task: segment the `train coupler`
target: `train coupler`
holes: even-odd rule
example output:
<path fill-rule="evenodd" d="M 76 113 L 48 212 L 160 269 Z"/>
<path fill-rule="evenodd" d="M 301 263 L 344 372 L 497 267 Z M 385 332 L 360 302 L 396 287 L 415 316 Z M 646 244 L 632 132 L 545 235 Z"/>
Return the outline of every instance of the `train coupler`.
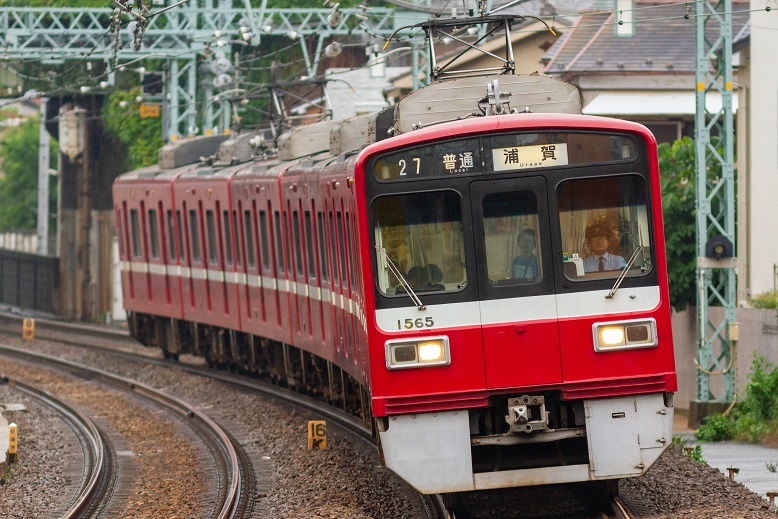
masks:
<path fill-rule="evenodd" d="M 519 397 L 512 397 L 508 399 L 508 414 L 505 419 L 509 426 L 511 434 L 520 432 L 529 433 L 536 431 L 548 429 L 548 414 L 545 408 L 545 398 L 541 395 L 523 395 Z"/>

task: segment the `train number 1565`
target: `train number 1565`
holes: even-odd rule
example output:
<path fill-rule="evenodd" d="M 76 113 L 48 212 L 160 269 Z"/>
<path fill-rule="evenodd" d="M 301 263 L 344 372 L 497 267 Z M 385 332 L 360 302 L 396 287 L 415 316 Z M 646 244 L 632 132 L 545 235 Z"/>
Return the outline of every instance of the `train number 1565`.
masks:
<path fill-rule="evenodd" d="M 434 321 L 432 317 L 423 318 L 420 317 L 415 319 L 409 318 L 403 320 L 397 319 L 398 330 L 407 329 L 413 329 L 430 328 L 434 326 Z"/>

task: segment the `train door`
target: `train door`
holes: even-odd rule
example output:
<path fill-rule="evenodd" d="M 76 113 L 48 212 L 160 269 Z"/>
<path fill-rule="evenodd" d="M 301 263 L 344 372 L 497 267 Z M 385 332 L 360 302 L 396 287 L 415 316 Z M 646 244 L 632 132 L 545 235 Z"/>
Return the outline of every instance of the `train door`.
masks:
<path fill-rule="evenodd" d="M 150 196 L 146 214 L 146 220 L 148 232 L 148 264 L 149 278 L 153 300 L 151 304 L 156 313 L 169 316 L 171 303 L 170 281 L 168 276 L 165 245 L 165 238 L 163 218 L 163 207 L 161 201 Z"/>
<path fill-rule="evenodd" d="M 245 277 L 242 281 L 242 293 L 246 295 L 242 300 L 245 306 L 244 315 L 246 322 L 246 330 L 257 333 L 266 320 L 264 306 L 262 299 L 262 290 L 261 275 L 257 251 L 257 244 L 256 213 L 255 204 L 247 198 L 243 198 L 238 203 L 236 219 L 242 229 L 245 257 L 244 264 Z"/>
<path fill-rule="evenodd" d="M 138 207 L 133 207 L 129 209 L 130 224 L 131 260 L 132 269 L 139 272 L 139 276 L 133 276 L 135 285 L 135 296 L 138 302 L 148 306 L 153 298 L 152 289 L 148 266 L 148 243 L 146 237 L 147 231 L 146 224 L 145 203 L 141 201 Z"/>
<path fill-rule="evenodd" d="M 528 386 L 562 381 L 561 359 L 552 258 L 551 240 L 545 179 L 541 177 L 525 177 L 501 180 L 472 182 L 470 187 L 474 222 L 474 232 L 478 261 L 478 275 L 486 383 L 488 388 Z"/>
<path fill-rule="evenodd" d="M 287 202 L 287 209 L 289 217 L 289 228 L 291 232 L 289 276 L 292 282 L 291 292 L 293 332 L 294 336 L 294 344 L 301 346 L 307 335 L 307 329 L 308 323 L 306 305 L 307 299 L 303 258 L 303 249 L 301 227 L 301 216 L 298 204 L 295 199 L 293 203 Z"/>

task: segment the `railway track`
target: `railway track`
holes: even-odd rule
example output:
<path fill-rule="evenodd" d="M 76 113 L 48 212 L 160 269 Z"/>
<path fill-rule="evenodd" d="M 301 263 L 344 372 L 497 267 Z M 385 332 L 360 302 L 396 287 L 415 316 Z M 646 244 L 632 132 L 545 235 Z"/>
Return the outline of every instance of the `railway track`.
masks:
<path fill-rule="evenodd" d="M 173 362 L 162 357 L 158 350 L 149 350 L 149 354 L 139 354 L 135 351 L 116 349 L 116 345 L 125 344 L 137 351 L 138 343 L 125 332 L 97 326 L 81 325 L 39 319 L 36 323 L 36 337 L 98 352 L 104 352 L 134 362 L 141 361 L 167 368 L 172 366 L 181 371 L 215 380 L 240 388 L 258 392 L 270 397 L 309 411 L 333 423 L 355 435 L 375 449 L 371 430 L 355 417 L 333 408 L 320 400 L 255 379 L 217 371 L 204 365 L 195 365 L 184 362 Z M 591 503 L 571 506 L 579 508 L 568 517 L 605 519 L 639 519 L 617 498 L 600 506 Z M 441 496 L 435 495 L 430 496 L 418 495 L 430 519 L 464 519 L 489 516 L 474 515 L 448 502 Z M 21 322 L 19 317 L 0 313 L 0 331 L 7 333 L 19 333 Z M 545 516 L 546 511 L 539 511 L 539 517 Z M 551 504 L 549 509 L 553 510 L 555 505 Z M 564 514 L 553 517 L 566 517 Z"/>
<path fill-rule="evenodd" d="M 71 519 L 98 516 L 104 507 L 116 478 L 115 461 L 110 445 L 104 439 L 104 434 L 89 417 L 71 407 L 63 401 L 56 398 L 44 390 L 12 378 L 6 378 L 7 384 L 57 413 L 75 434 L 81 446 L 84 462 L 81 481 L 78 486 L 79 492 L 72 498 L 70 507 L 61 515 L 65 519 Z"/>
<path fill-rule="evenodd" d="M 124 351 L 114 346 L 123 344 L 137 350 L 138 343 L 125 332 L 98 326 L 83 325 L 40 319 L 36 323 L 36 338 L 50 340 L 84 349 L 111 354 L 133 362 L 139 361 L 167 368 L 173 366 L 178 370 L 221 382 L 236 387 L 259 393 L 276 400 L 288 403 L 299 409 L 308 411 L 334 424 L 360 440 L 372 449 L 376 448 L 370 429 L 360 420 L 353 416 L 334 408 L 319 400 L 263 381 L 246 377 L 237 377 L 233 374 L 216 371 L 206 366 L 171 361 L 152 354 L 147 355 L 139 354 L 135 351 Z M 419 494 L 418 498 L 429 519 L 443 519 L 448 518 L 441 496 L 434 495 L 430 496 Z M 0 332 L 19 334 L 22 317 L 0 312 Z M 244 473 L 243 478 L 254 478 L 253 473 Z M 251 488 L 251 483 L 245 483 L 247 488 Z M 149 352 L 159 353 L 157 349 Z M 63 334 L 71 335 L 66 338 Z"/>
<path fill-rule="evenodd" d="M 135 351 L 116 349 L 116 345 L 124 344 L 137 350 L 137 342 L 124 332 L 103 327 L 40 320 L 36 322 L 36 338 L 46 339 L 88 350 L 103 352 L 134 362 L 141 361 L 167 368 L 174 366 L 178 370 L 215 380 L 240 388 L 258 392 L 270 397 L 309 411 L 339 426 L 360 438 L 371 447 L 375 447 L 371 432 L 359 419 L 333 408 L 322 401 L 258 380 L 217 371 L 203 365 L 195 365 L 162 358 L 157 350 L 149 350 L 150 354 L 139 354 Z M 578 505 L 579 510 L 572 512 L 569 517 L 584 518 L 640 519 L 618 497 L 601 505 L 590 504 Z M 446 502 L 442 496 L 430 496 L 418 495 L 429 518 L 464 519 L 483 516 L 471 513 Z M 0 331 L 7 333 L 20 333 L 21 317 L 0 313 Z M 105 375 L 124 380 L 123 384 L 133 391 L 145 391 L 143 386 L 102 371 L 99 376 Z M 192 408 L 179 401 L 178 413 L 188 413 Z M 244 468 L 241 475 L 251 477 Z M 540 510 L 539 517 L 547 513 Z M 231 517 L 228 515 L 218 515 L 218 517 Z M 550 510 L 557 506 L 551 503 Z M 553 517 L 566 517 L 564 514 Z"/>
<path fill-rule="evenodd" d="M 51 356 L 6 346 L 0 346 L 0 351 L 5 355 L 47 364 L 78 373 L 83 377 L 89 379 L 98 379 L 105 383 L 137 395 L 178 416 L 192 428 L 205 444 L 213 457 L 218 474 L 219 488 L 217 504 L 213 508 L 212 517 L 220 519 L 243 517 L 245 512 L 250 509 L 253 496 L 253 470 L 248 457 L 237 443 L 233 441 L 229 434 L 205 414 L 181 400 L 142 383 L 101 370 L 84 366 Z M 100 507 L 88 505 L 94 503 L 96 488 L 77 500 L 83 504 L 77 503 L 81 512 L 72 517 L 91 517 L 99 515 L 92 512 Z M 89 483 L 86 487 L 109 488 L 99 476 L 95 476 L 95 481 Z M 105 459 L 103 450 L 94 456 Z M 105 469 L 100 469 L 98 473 L 103 474 Z"/>

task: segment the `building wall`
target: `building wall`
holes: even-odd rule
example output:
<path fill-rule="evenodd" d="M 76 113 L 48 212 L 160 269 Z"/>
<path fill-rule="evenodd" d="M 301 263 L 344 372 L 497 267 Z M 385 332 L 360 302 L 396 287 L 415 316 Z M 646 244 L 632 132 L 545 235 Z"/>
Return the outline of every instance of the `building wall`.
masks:
<path fill-rule="evenodd" d="M 739 325 L 740 339 L 735 347 L 736 361 L 731 368 L 736 370 L 736 392 L 741 393 L 748 378 L 749 371 L 755 354 L 764 358 L 775 367 L 778 366 L 778 313 L 774 310 L 746 308 L 737 308 L 736 318 Z M 685 311 L 673 314 L 673 334 L 679 389 L 675 396 L 675 406 L 680 409 L 688 409 L 690 400 L 696 400 L 697 384 L 697 370 L 694 361 L 697 349 L 696 338 L 696 308 L 691 307 Z M 724 394 L 723 375 L 712 375 L 709 380 L 711 390 L 715 396 Z M 723 318 L 722 307 L 709 307 L 710 318 L 715 322 L 721 322 Z"/>
<path fill-rule="evenodd" d="M 778 193 L 778 69 L 775 65 L 775 44 L 778 33 L 778 17 L 772 12 L 763 11 L 765 4 L 763 0 L 751 0 L 750 70 L 751 74 L 750 87 L 749 155 L 750 169 L 748 195 L 749 215 L 748 219 L 749 249 L 748 254 L 749 272 L 746 280 L 751 295 L 773 289 L 773 265 L 778 262 L 778 241 L 775 237 L 775 227 L 778 220 L 778 205 L 776 201 Z"/>

